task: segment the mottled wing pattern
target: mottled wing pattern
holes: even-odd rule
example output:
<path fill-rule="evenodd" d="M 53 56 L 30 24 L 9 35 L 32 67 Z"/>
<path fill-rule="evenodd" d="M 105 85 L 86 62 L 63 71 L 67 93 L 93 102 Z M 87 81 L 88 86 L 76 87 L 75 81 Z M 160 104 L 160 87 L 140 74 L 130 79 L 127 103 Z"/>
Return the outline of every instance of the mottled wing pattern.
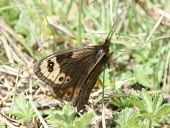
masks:
<path fill-rule="evenodd" d="M 66 51 L 60 52 L 49 56 L 35 63 L 34 67 L 34 71 L 36 75 L 40 80 L 46 84 L 51 86 L 53 89 L 57 97 L 61 99 L 70 100 L 74 99 L 74 101 L 75 107 L 76 105 L 81 103 L 78 97 L 82 98 L 84 95 L 79 93 L 84 89 L 89 91 L 85 92 L 85 94 L 86 98 L 87 96 L 88 98 L 92 89 L 88 89 L 94 87 L 98 77 L 101 72 L 102 71 L 97 71 L 96 76 L 94 79 L 91 75 L 95 74 L 96 70 L 95 66 L 99 59 L 103 54 L 102 49 L 101 51 L 100 46 L 90 46 L 88 47 L 84 47 L 84 48 Z M 86 85 L 89 84 L 88 76 L 92 82 L 88 86 Z M 88 95 L 88 97 L 86 93 L 90 93 Z"/>
<path fill-rule="evenodd" d="M 103 69 L 105 65 L 108 61 L 109 57 L 109 54 L 103 52 L 103 51 L 102 49 L 102 53 L 98 59 L 98 60 L 91 70 L 90 72 L 83 83 L 82 82 L 81 88 L 78 94 L 73 103 L 73 106 L 77 106 L 77 111 L 79 111 L 83 109 L 86 103 L 87 105 L 88 101 L 88 100 L 92 90 L 96 83 L 99 76 L 103 70 Z M 98 52 L 100 52 L 99 50 Z"/>

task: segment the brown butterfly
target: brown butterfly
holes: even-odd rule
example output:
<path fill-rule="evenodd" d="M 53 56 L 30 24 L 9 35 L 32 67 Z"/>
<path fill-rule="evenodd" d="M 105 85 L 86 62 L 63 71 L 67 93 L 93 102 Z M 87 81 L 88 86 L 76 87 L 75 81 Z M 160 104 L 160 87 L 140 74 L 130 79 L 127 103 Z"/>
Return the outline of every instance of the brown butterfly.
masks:
<path fill-rule="evenodd" d="M 103 44 L 96 46 L 89 46 L 77 49 L 64 51 L 53 54 L 35 63 L 34 68 L 35 75 L 46 84 L 52 87 L 57 98 L 63 99 L 68 101 L 72 100 L 73 102 L 73 106 L 77 106 L 77 110 L 79 111 L 84 108 L 85 104 L 89 103 L 88 102 L 89 97 L 92 90 L 97 81 L 99 75 L 100 75 L 108 61 L 111 55 L 109 52 L 110 42 L 112 36 L 117 26 L 120 19 L 120 16 L 119 16 L 108 35 Z"/>

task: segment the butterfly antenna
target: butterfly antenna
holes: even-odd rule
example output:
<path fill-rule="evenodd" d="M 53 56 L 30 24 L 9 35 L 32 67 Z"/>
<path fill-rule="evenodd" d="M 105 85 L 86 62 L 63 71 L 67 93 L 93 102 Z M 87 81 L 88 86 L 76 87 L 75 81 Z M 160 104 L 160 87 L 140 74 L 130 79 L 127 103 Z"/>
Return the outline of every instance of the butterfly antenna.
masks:
<path fill-rule="evenodd" d="M 116 20 L 113 25 L 110 31 L 109 32 L 109 33 L 105 41 L 106 44 L 110 44 L 111 39 L 116 29 L 119 24 L 122 14 L 130 7 L 128 5 L 121 13 Z"/>

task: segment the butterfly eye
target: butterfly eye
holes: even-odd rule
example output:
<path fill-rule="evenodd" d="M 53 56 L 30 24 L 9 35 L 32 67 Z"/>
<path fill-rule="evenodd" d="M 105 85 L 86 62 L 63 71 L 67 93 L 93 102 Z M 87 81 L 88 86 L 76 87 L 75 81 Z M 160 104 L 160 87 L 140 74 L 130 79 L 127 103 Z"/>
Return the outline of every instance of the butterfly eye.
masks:
<path fill-rule="evenodd" d="M 103 54 L 103 50 L 99 50 L 97 53 L 97 57 L 99 57 Z"/>

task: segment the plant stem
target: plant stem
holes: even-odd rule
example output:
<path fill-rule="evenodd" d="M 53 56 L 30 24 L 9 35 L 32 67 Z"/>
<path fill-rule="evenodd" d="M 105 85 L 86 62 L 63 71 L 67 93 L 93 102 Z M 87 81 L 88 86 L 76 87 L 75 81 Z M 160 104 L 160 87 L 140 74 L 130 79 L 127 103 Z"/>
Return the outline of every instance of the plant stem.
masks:
<path fill-rule="evenodd" d="M 81 33 L 82 25 L 81 20 L 82 6 L 82 0 L 79 0 L 78 11 L 79 12 L 78 19 L 78 47 L 82 46 L 81 37 Z"/>

